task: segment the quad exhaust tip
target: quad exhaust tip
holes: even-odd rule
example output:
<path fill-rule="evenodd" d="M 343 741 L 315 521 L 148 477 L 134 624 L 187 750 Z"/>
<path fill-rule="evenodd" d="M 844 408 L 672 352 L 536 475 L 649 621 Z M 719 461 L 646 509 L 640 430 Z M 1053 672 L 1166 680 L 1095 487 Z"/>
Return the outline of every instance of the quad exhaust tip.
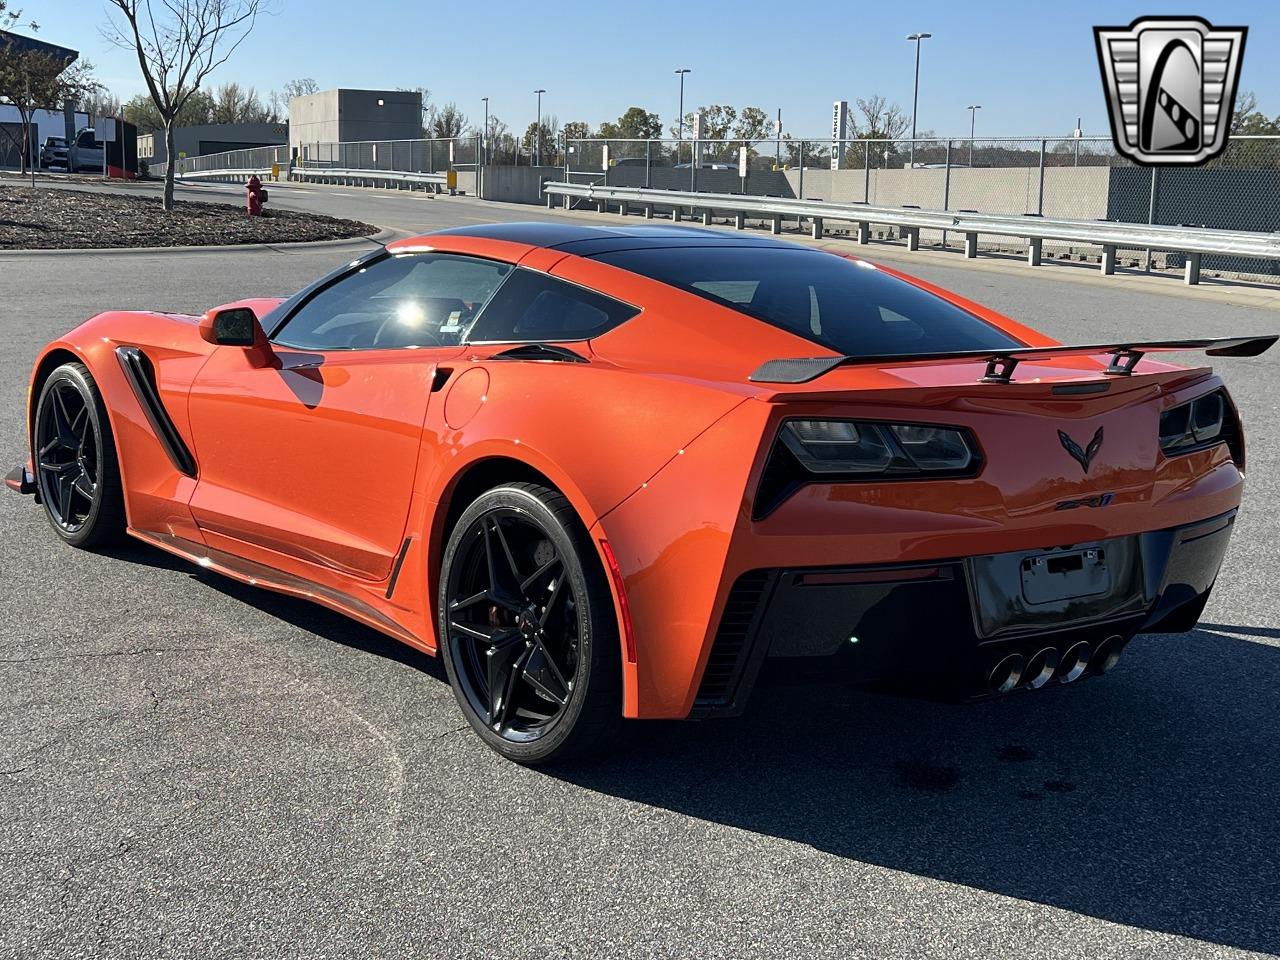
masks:
<path fill-rule="evenodd" d="M 1048 647 L 1033 654 L 1027 662 L 1023 675 L 1023 681 L 1029 689 L 1039 689 L 1051 681 L 1057 671 L 1059 663 L 1059 654 L 1056 648 Z"/>
<path fill-rule="evenodd" d="M 1091 668 L 1096 674 L 1104 674 L 1114 668 L 1119 661 L 1125 642 L 1124 638 L 1118 634 L 1107 637 L 1100 643 L 1092 659 Z"/>
<path fill-rule="evenodd" d="M 1059 661 L 1057 674 L 1060 682 L 1065 683 L 1073 682 L 1083 676 L 1089 667 L 1092 651 L 1089 643 L 1085 641 L 1079 641 L 1067 649 Z"/>
<path fill-rule="evenodd" d="M 989 688 L 993 693 L 1002 694 L 1010 692 L 1021 682 L 1026 666 L 1026 659 L 1021 655 L 1016 653 L 1007 656 L 998 662 L 989 675 L 988 680 Z"/>
<path fill-rule="evenodd" d="M 1114 668 L 1120 659 L 1126 640 L 1122 635 L 1115 634 L 1105 638 L 1094 649 L 1088 641 L 1078 641 L 1061 653 L 1054 647 L 1043 648 L 1028 657 L 1018 653 L 1012 653 L 999 660 L 988 675 L 988 689 L 993 694 L 1006 694 L 1018 688 L 1037 690 L 1052 682 L 1071 683 L 1088 674 L 1103 674 Z"/>

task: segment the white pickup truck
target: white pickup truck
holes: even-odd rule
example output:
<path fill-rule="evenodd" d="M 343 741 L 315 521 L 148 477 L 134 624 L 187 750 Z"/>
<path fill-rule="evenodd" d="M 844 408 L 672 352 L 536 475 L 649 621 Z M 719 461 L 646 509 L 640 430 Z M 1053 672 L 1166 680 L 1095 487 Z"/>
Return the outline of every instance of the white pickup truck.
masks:
<path fill-rule="evenodd" d="M 88 170 L 103 171 L 105 162 L 105 144 L 97 139 L 93 128 L 81 128 L 68 149 L 68 169 L 73 173 Z"/>

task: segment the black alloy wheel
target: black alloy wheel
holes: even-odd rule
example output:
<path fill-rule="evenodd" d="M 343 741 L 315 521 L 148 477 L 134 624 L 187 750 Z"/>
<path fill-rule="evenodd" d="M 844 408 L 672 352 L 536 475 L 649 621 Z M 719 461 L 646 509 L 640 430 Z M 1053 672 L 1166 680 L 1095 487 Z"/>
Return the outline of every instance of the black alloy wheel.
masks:
<path fill-rule="evenodd" d="M 521 483 L 496 488 L 479 497 L 458 520 L 446 549 L 441 577 L 440 634 L 447 671 L 464 714 L 483 739 L 504 756 L 528 764 L 583 751 L 621 715 L 620 656 L 612 602 L 582 525 L 563 496 L 542 486 Z"/>
<path fill-rule="evenodd" d="M 37 402 L 33 438 L 33 460 L 40 497 L 50 523 L 62 538 L 75 546 L 91 547 L 118 536 L 124 529 L 124 512 L 113 438 L 96 385 L 85 366 L 72 362 L 56 369 L 44 382 Z"/>

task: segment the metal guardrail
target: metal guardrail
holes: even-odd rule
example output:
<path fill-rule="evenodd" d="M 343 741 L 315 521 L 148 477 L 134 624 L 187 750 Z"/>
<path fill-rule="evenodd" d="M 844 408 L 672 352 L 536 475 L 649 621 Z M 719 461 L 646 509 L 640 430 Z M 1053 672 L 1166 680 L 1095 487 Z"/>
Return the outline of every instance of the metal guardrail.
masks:
<path fill-rule="evenodd" d="M 769 220 L 773 234 L 780 233 L 783 216 L 810 221 L 812 237 L 822 237 L 826 219 L 856 223 L 858 243 L 869 243 L 871 223 L 902 227 L 910 250 L 918 249 L 920 229 L 950 231 L 965 234 L 965 257 L 977 257 L 980 233 L 1024 238 L 1029 241 L 1028 264 L 1040 265 L 1044 240 L 1101 245 L 1101 273 L 1115 274 L 1117 248 L 1150 249 L 1186 253 L 1184 281 L 1192 286 L 1200 281 L 1201 256 L 1216 254 L 1280 261 L 1280 232 L 1268 233 L 1102 221 L 1054 219 L 1031 215 L 1017 216 L 909 208 L 877 207 L 861 203 L 843 203 L 745 195 L 697 193 L 629 187 L 613 187 L 587 183 L 547 182 L 542 186 L 549 207 L 561 196 L 567 207 L 574 197 L 596 203 L 603 213 L 615 204 L 625 216 L 635 204 L 651 219 L 657 207 L 670 209 L 676 221 L 686 209 L 709 224 L 714 212 L 734 213 L 738 229 L 743 229 L 748 215 Z"/>
<path fill-rule="evenodd" d="M 354 185 L 380 183 L 402 185 L 406 184 L 427 186 L 439 189 L 448 187 L 448 174 L 444 172 L 438 173 L 428 173 L 324 167 L 317 168 L 296 166 L 286 172 L 282 166 L 280 174 L 294 180 Z M 178 180 L 227 180 L 235 182 L 245 181 L 254 174 L 264 179 L 271 177 L 272 168 L 258 169 L 220 169 L 177 172 L 174 178 Z"/>
<path fill-rule="evenodd" d="M 256 175 L 262 178 L 270 177 L 272 171 L 269 167 L 261 169 L 227 169 L 192 171 L 175 171 L 175 180 L 198 180 L 203 179 L 240 181 Z"/>
<path fill-rule="evenodd" d="M 375 182 L 431 186 L 439 188 L 448 186 L 448 176 L 447 172 L 431 173 L 404 171 L 325 167 L 294 166 L 288 175 L 293 179 L 350 184 Z"/>

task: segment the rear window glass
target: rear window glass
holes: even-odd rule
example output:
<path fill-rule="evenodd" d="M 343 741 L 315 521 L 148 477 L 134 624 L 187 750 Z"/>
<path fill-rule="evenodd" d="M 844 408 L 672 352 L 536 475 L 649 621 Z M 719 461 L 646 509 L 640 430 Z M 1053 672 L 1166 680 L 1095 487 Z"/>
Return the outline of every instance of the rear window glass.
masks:
<path fill-rule="evenodd" d="M 867 265 L 818 251 L 738 246 L 626 250 L 595 255 L 595 259 L 668 284 L 732 308 L 843 354 L 858 356 L 879 356 L 1012 347 L 1021 345 L 1008 334 L 943 299 Z"/>

